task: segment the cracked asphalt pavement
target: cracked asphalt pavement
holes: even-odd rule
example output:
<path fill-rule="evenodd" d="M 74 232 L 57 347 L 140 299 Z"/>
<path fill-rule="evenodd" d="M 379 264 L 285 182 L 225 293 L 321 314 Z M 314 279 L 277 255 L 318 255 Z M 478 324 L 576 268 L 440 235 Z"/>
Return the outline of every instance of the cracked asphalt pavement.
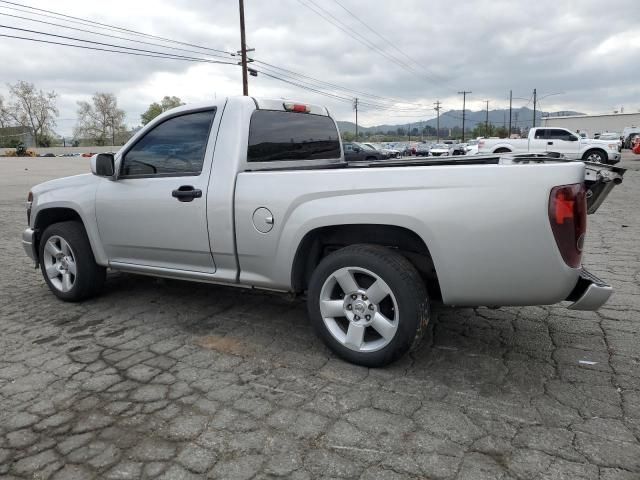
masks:
<path fill-rule="evenodd" d="M 640 476 L 640 214 L 640 160 L 624 160 L 633 168 L 595 216 L 590 216 L 585 265 L 615 287 L 616 293 L 600 312 L 575 312 L 561 306 L 488 309 L 434 308 L 430 335 L 416 352 L 385 369 L 368 369 L 344 363 L 332 355 L 312 333 L 302 301 L 275 294 L 112 273 L 101 296 L 80 304 L 63 303 L 50 294 L 39 272 L 33 269 L 21 248 L 20 237 L 26 221 L 23 203 L 30 186 L 50 178 L 88 171 L 87 158 L 4 159 L 0 164 L 0 478 L 56 479 L 207 478 L 241 479 L 283 477 L 297 479 L 344 478 L 375 479 L 560 479 L 639 480 Z"/>

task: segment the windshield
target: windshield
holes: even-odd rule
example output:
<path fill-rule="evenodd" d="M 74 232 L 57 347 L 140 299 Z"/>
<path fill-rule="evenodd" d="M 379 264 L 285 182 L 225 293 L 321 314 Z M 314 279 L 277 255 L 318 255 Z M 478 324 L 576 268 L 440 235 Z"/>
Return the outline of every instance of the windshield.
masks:
<path fill-rule="evenodd" d="M 448 149 L 449 147 L 449 145 L 443 144 L 437 144 L 432 147 L 434 149 Z"/>
<path fill-rule="evenodd" d="M 600 139 L 605 140 L 617 140 L 619 139 L 619 135 L 616 133 L 605 133 L 607 134 L 602 134 L 600 137 Z"/>
<path fill-rule="evenodd" d="M 364 143 L 366 144 L 359 144 L 363 149 L 368 150 L 378 150 L 370 144 L 368 144 Z"/>

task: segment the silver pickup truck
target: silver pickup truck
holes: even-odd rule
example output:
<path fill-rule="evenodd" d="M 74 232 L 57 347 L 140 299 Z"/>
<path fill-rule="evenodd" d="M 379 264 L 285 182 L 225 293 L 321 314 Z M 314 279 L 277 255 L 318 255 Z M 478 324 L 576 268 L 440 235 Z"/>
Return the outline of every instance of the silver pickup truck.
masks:
<path fill-rule="evenodd" d="M 179 107 L 160 116 L 135 135 L 116 155 L 100 154 L 91 159 L 92 173 L 54 180 L 33 187 L 27 201 L 29 228 L 24 231 L 22 243 L 53 293 L 62 300 L 78 301 L 99 293 L 108 269 L 169 278 L 307 294 L 308 315 L 322 340 L 341 357 L 362 365 L 379 366 L 392 362 L 418 343 L 430 319 L 429 299 L 457 306 L 538 305 L 570 300 L 569 308 L 594 310 L 607 301 L 613 289 L 581 267 L 587 213 L 595 211 L 614 185 L 621 182 L 624 169 L 533 155 L 453 157 L 345 163 L 337 125 L 325 107 L 292 102 L 239 97 L 204 105 Z"/>

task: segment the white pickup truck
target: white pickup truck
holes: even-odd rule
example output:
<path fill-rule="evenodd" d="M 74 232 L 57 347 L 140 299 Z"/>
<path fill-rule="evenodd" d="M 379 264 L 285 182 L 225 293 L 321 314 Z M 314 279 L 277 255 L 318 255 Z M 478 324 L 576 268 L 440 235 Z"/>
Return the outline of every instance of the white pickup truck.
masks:
<path fill-rule="evenodd" d="M 379 366 L 393 361 L 418 343 L 428 324 L 430 299 L 457 306 L 553 304 L 567 299 L 572 309 L 595 310 L 607 301 L 613 289 L 581 267 L 587 214 L 595 211 L 614 185 L 622 181 L 623 168 L 565 161 L 539 156 L 458 156 L 423 159 L 345 162 L 336 122 L 324 107 L 292 102 L 241 97 L 170 110 L 149 123 L 115 155 L 101 153 L 90 160 L 92 173 L 54 180 L 33 187 L 27 198 L 28 227 L 23 234 L 23 246 L 53 293 L 64 301 L 79 301 L 99 293 L 108 269 L 184 280 L 306 294 L 309 318 L 322 339 L 341 357 L 362 365 Z"/>
<path fill-rule="evenodd" d="M 576 133 L 566 129 L 541 127 L 530 129 L 527 139 L 481 139 L 478 144 L 478 154 L 523 153 L 558 153 L 571 160 L 582 160 L 599 163 L 615 164 L 619 162 L 621 158 L 617 141 L 611 141 L 582 138 Z"/>

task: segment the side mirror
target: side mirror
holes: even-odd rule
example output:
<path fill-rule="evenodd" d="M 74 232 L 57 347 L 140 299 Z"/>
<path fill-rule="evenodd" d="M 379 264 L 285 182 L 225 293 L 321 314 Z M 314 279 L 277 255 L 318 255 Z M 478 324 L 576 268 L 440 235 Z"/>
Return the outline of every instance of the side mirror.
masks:
<path fill-rule="evenodd" d="M 101 154 L 94 155 L 91 159 L 91 170 L 94 175 L 106 177 L 113 177 L 115 170 L 115 160 L 113 154 L 107 153 L 99 153 Z"/>
<path fill-rule="evenodd" d="M 353 147 L 353 151 L 357 153 L 361 152 L 363 150 L 359 147 Z"/>

